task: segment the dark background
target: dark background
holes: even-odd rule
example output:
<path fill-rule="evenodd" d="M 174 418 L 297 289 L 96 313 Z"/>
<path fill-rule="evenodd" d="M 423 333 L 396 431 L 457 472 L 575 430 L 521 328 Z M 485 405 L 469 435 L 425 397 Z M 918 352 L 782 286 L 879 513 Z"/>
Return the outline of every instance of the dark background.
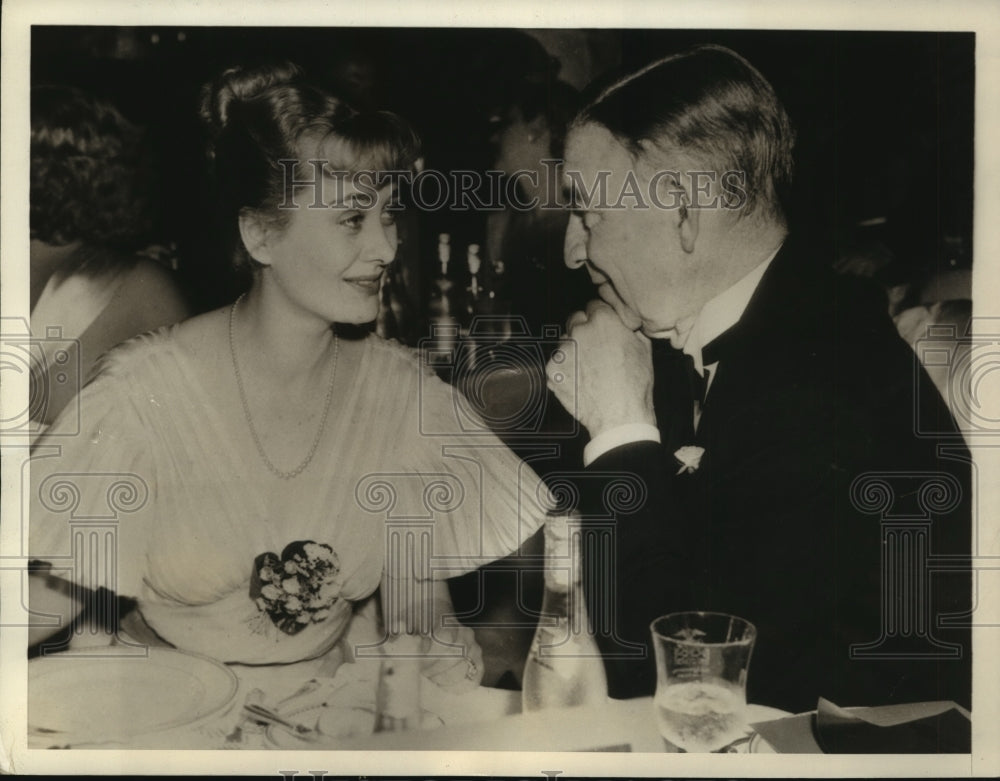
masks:
<path fill-rule="evenodd" d="M 199 86 L 227 65 L 279 58 L 293 59 L 316 78 L 362 102 L 397 111 L 413 123 L 423 137 L 428 167 L 486 169 L 490 163 L 488 118 L 505 91 L 521 77 L 539 79 L 559 72 L 559 66 L 534 39 L 517 30 L 383 28 L 59 27 L 35 26 L 32 32 L 32 83 L 73 83 L 114 101 L 130 118 L 146 127 L 159 174 L 156 241 L 176 243 L 181 277 L 199 310 L 230 301 L 236 286 L 213 230 L 197 109 Z M 941 268 L 971 266 L 975 34 L 797 31 L 604 30 L 588 32 L 607 65 L 630 69 L 692 44 L 710 42 L 729 46 L 750 59 L 772 83 L 790 112 L 798 132 L 796 189 L 791 204 L 793 226 L 847 245 L 862 231 L 887 245 L 896 259 L 891 272 L 903 278 L 919 278 Z M 445 227 L 466 241 L 481 239 L 483 215 L 427 213 L 418 220 L 421 252 L 433 253 L 432 238 Z M 857 229 L 859 221 L 884 218 L 876 228 Z"/>

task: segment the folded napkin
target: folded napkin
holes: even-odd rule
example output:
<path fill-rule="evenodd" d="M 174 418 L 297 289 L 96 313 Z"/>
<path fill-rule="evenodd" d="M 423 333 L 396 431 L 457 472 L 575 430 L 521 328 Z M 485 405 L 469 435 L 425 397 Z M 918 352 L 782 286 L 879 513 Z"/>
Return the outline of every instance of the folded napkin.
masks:
<path fill-rule="evenodd" d="M 844 709 L 820 697 L 816 714 L 815 727 L 817 741 L 825 753 L 882 753 L 886 754 L 919 753 L 971 753 L 971 723 L 967 715 L 953 702 L 933 702 L 874 707 Z"/>
<path fill-rule="evenodd" d="M 944 701 L 845 709 L 821 698 L 816 711 L 754 724 L 753 729 L 766 743 L 764 747 L 757 745 L 757 751 L 773 751 L 784 754 L 833 753 L 969 753 L 971 749 L 971 724 L 967 712 L 953 702 Z"/>
<path fill-rule="evenodd" d="M 811 754 L 820 754 L 822 750 L 816 741 L 813 726 L 815 713 L 806 713 L 768 721 L 751 723 L 752 729 L 764 740 L 763 744 L 751 738 L 750 753 Z"/>

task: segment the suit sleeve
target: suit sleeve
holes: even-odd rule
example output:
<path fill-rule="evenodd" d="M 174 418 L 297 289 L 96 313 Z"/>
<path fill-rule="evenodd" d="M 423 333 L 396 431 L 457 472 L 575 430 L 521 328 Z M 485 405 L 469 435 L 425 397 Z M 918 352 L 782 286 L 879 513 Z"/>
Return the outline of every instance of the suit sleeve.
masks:
<path fill-rule="evenodd" d="M 649 642 L 651 620 L 661 614 L 690 608 L 693 602 L 689 523 L 685 507 L 664 478 L 674 461 L 662 444 L 648 441 L 623 445 L 604 454 L 583 471 L 580 481 L 580 506 L 589 531 L 585 551 L 588 606 L 598 643 L 604 656 L 611 697 L 626 698 L 651 694 L 655 685 L 655 672 Z"/>

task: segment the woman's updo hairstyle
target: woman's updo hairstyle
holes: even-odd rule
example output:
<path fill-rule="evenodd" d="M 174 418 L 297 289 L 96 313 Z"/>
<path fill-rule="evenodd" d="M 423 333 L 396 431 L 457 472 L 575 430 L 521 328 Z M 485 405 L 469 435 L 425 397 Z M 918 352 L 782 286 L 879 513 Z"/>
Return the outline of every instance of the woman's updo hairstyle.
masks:
<path fill-rule="evenodd" d="M 292 179 L 313 179 L 313 166 L 298 165 L 292 178 L 279 161 L 323 159 L 328 170 L 347 172 L 413 170 L 419 151 L 419 139 L 407 123 L 391 112 L 359 112 L 340 99 L 305 81 L 301 69 L 291 63 L 249 68 L 236 67 L 226 70 L 202 89 L 201 116 L 209 131 L 209 156 L 212 161 L 220 216 L 234 246 L 233 258 L 238 268 L 254 264 L 238 237 L 238 217 L 248 209 L 280 229 L 287 223 L 287 213 L 278 205 L 291 202 Z"/>

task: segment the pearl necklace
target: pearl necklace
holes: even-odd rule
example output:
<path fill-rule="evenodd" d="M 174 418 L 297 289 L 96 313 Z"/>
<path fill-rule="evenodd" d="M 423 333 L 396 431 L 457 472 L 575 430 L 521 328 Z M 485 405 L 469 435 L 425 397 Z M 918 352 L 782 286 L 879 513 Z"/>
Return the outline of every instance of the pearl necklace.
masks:
<path fill-rule="evenodd" d="M 237 358 L 234 331 L 234 320 L 236 308 L 246 295 L 242 293 L 232 306 L 229 318 L 229 341 L 234 370 L 244 413 L 249 429 L 258 452 L 268 469 L 279 478 L 286 480 L 294 478 L 307 468 L 314 457 L 325 428 L 333 397 L 333 390 L 339 354 L 339 340 L 335 332 L 334 337 L 334 354 L 323 414 L 316 436 L 306 457 L 296 468 L 290 471 L 279 470 L 268 457 L 253 422 Z"/>

